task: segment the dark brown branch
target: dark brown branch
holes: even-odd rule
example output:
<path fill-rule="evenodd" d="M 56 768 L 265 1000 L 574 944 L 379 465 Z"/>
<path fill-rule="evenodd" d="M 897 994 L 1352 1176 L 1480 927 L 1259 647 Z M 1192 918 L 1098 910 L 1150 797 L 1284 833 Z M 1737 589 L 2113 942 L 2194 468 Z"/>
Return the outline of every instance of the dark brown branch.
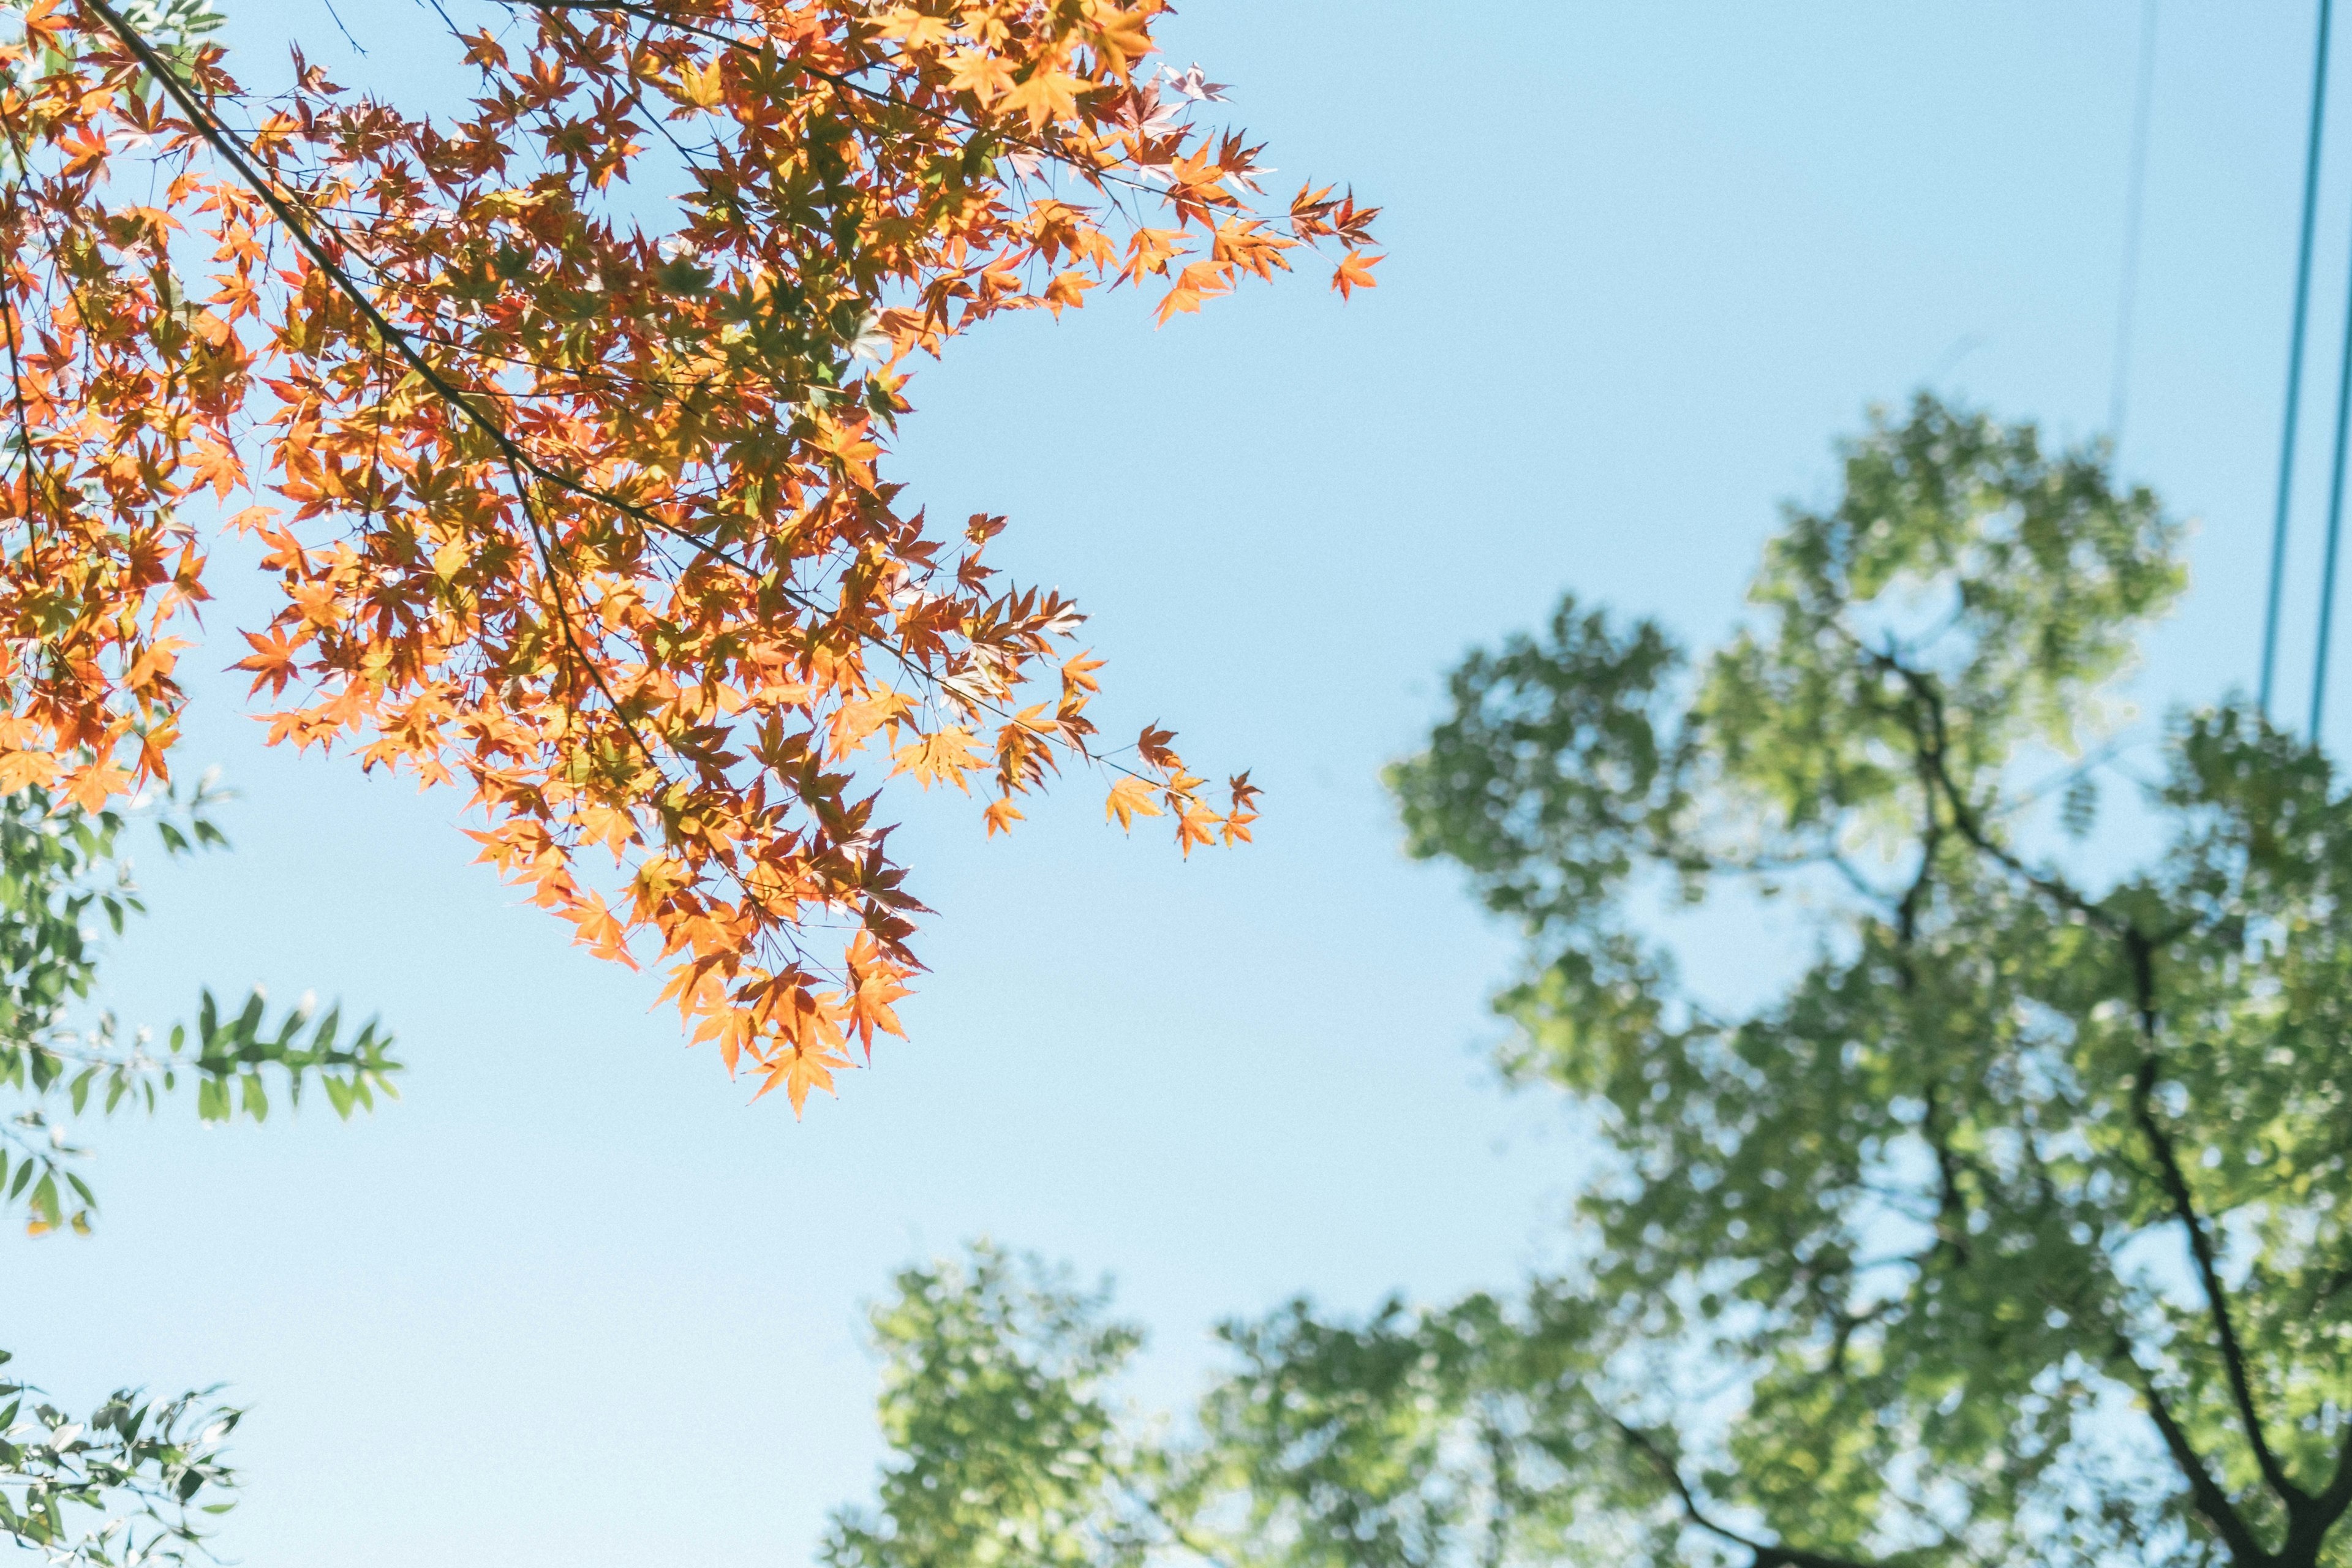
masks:
<path fill-rule="evenodd" d="M 1675 1496 L 1685 1517 L 1697 1528 L 1753 1553 L 1752 1568 L 1878 1568 L 1875 1564 L 1754 1540 L 1718 1523 L 1706 1513 L 1671 1456 L 1647 1434 L 1613 1415 L 1602 1412 L 1630 1447 L 1655 1469 Z"/>
<path fill-rule="evenodd" d="M 2185 1226 L 2215 1326 L 2241 1425 L 2266 1481 L 2298 1525 L 2312 1510 L 2313 1500 L 2288 1477 L 2267 1442 L 2255 1403 L 2251 1378 L 2210 1241 L 2168 1134 L 2154 1116 L 2151 1099 L 2156 1078 L 2158 1018 L 2154 975 L 2154 950 L 2179 932 L 2153 939 L 2130 920 L 2093 900 L 2063 879 L 2031 867 L 1989 831 L 1950 771 L 1948 728 L 1943 698 L 1933 679 L 1887 652 L 1873 649 L 1842 627 L 1837 629 L 1864 657 L 1901 681 L 1926 717 L 1926 724 L 1912 726 L 1921 764 L 1932 782 L 1931 795 L 1941 793 L 1951 813 L 1951 826 L 1969 844 L 2051 900 L 2122 942 L 2131 968 L 2134 1010 L 2147 1049 L 2134 1090 L 2134 1116 L 2155 1152 L 2174 1212 Z M 2132 1371 L 2174 1461 L 2189 1482 L 2195 1503 L 2242 1565 L 2273 1562 L 2215 1480 L 2125 1341 L 2118 1337 L 2115 1352 Z M 2352 1503 L 2352 1446 L 2347 1446 L 2347 1463 L 2336 1478 Z"/>
<path fill-rule="evenodd" d="M 2213 1478 L 2165 1402 L 2150 1373 L 2140 1365 L 2127 1341 L 2118 1334 L 2112 1349 L 2116 1361 L 2127 1367 L 2176 1466 L 2189 1487 L 2192 1502 L 2230 1551 L 2239 1568 L 2265 1568 L 2273 1562 L 2273 1554 L 2263 1549 L 2245 1521 Z"/>
<path fill-rule="evenodd" d="M 1967 1205 L 1959 1188 L 1960 1163 L 1937 1124 L 1939 1109 L 1937 1086 L 1930 1084 L 1925 1093 L 1920 1131 L 1934 1155 L 1938 1173 L 1938 1194 L 1936 1228 L 1937 1249 L 1948 1248 L 1958 1266 L 1966 1267 L 1970 1258 L 1967 1226 Z"/>
<path fill-rule="evenodd" d="M 1920 837 L 1922 858 L 1918 871 L 1902 897 L 1897 910 L 1898 941 L 1904 951 L 1901 966 L 1901 984 L 1907 994 L 1916 982 L 1910 963 L 1908 950 L 1916 939 L 1919 914 L 1933 883 L 1937 858 L 1946 829 L 1937 805 L 1936 780 L 1929 771 L 1926 750 L 1922 747 L 1917 761 L 1924 797 L 1925 821 Z"/>
<path fill-rule="evenodd" d="M 2240 1424 L 2267 1484 L 2294 1510 L 2307 1507 L 2312 1498 L 2290 1479 L 2268 1443 L 2255 1401 L 2247 1360 L 2237 1333 L 2207 1228 L 2196 1206 L 2172 1139 L 2155 1113 L 2152 1098 L 2158 1077 L 2158 1060 L 2152 1051 L 2144 1058 L 2135 1080 L 2132 1100 L 2133 1116 L 2158 1163 L 2161 1183 L 2175 1215 L 2186 1230 L 2192 1257 L 2204 1289 Z"/>
<path fill-rule="evenodd" d="M 1942 697 L 1932 679 L 1887 654 L 1852 639 L 1868 659 L 1901 679 L 1928 717 L 1927 731 L 1913 731 L 1920 747 L 1920 759 L 1948 804 L 1954 829 L 1974 847 L 2054 901 L 2112 934 L 2122 935 L 2130 926 L 2062 879 L 2033 868 L 1989 833 L 1949 771 L 1949 732 Z"/>
<path fill-rule="evenodd" d="M 2331 1527 L 2352 1507 L 2352 1421 L 2347 1421 L 2333 1474 L 2326 1489 L 2313 1500 L 2310 1511 L 2316 1527 L 2323 1531 Z"/>

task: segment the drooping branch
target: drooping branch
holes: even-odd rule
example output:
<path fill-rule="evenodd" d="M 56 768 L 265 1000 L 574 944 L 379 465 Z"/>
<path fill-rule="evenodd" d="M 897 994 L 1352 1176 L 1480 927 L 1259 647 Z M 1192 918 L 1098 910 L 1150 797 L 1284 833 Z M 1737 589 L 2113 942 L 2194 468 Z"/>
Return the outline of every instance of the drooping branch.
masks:
<path fill-rule="evenodd" d="M 1603 1413 L 1625 1442 L 1649 1464 L 1674 1494 L 1685 1518 L 1696 1528 L 1754 1554 L 1751 1568 L 1878 1568 L 1878 1564 L 1776 1543 L 1760 1542 L 1721 1523 L 1706 1512 L 1672 1456 L 1649 1435 L 1611 1413 Z"/>
<path fill-rule="evenodd" d="M 491 443 L 508 471 L 551 585 L 565 641 L 602 689 L 604 675 L 580 647 L 562 603 L 562 574 L 553 559 L 554 544 L 528 492 L 532 479 L 609 510 L 751 580 L 772 575 L 702 535 L 616 493 L 542 462 L 421 350 L 418 342 L 437 342 L 428 335 L 413 333 L 390 319 L 365 287 L 319 237 L 313 226 L 253 163 L 244 143 L 172 70 L 153 46 L 105 0 L 86 0 L 118 39 L 158 79 L 197 133 L 268 209 L 328 281 L 362 315 L 379 340 L 441 398 Z M 858 640 L 890 658 L 907 674 L 928 682 L 936 676 L 897 641 L 860 626 Z M 773 583 L 773 590 L 804 611 L 822 616 L 825 608 L 811 595 L 785 583 Z M 1142 779 L 1146 776 L 1073 742 L 1079 756 L 1125 776 Z M 992 701 L 980 700 L 975 705 L 1010 720 L 1013 715 Z M 651 749 L 631 725 L 630 739 L 651 763 Z M 617 712 L 621 707 L 607 687 L 604 692 Z M 553 10 L 591 8 L 553 5 Z"/>
<path fill-rule="evenodd" d="M 112 35 L 161 84 L 194 131 L 279 223 L 296 245 L 368 325 L 379 344 L 388 349 L 446 405 L 490 442 L 507 473 L 541 569 L 564 647 L 606 703 L 631 746 L 656 773 L 662 765 L 655 749 L 613 689 L 604 669 L 582 642 L 566 599 L 564 562 L 531 491 L 534 483 L 601 505 L 664 536 L 681 540 L 699 553 L 752 579 L 761 575 L 751 564 L 650 509 L 540 460 L 506 426 L 421 350 L 415 338 L 394 321 L 251 155 L 251 151 L 171 67 L 152 44 L 106 0 L 85 0 Z M 908 671 L 922 673 L 907 653 L 889 639 L 861 627 L 859 640 L 886 651 Z M 814 599 L 787 584 L 776 584 L 780 595 L 813 614 L 824 613 Z M 796 962 L 814 963 L 794 934 L 790 940 Z M 727 873 L 746 893 L 757 897 L 740 872 L 730 867 Z"/>

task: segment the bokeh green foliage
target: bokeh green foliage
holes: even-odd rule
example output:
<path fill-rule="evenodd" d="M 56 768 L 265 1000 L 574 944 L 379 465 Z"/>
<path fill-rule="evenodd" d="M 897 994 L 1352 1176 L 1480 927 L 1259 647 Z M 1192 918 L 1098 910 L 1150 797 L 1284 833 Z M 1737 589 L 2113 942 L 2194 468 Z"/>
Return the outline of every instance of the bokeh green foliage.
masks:
<path fill-rule="evenodd" d="M 1753 589 L 1754 621 L 1706 659 L 1687 663 L 1659 627 L 1564 607 L 1549 638 L 1465 664 L 1428 749 L 1392 772 L 1413 852 L 1454 859 L 1527 937 L 1528 973 L 1500 1001 L 1517 1028 L 1510 1070 L 1570 1092 L 1608 1149 L 1607 1173 L 1580 1205 L 1593 1246 L 1578 1299 L 1608 1303 L 1592 1334 L 1595 1401 L 1628 1416 L 1624 1458 L 1665 1479 L 1684 1551 L 1738 1540 L 1847 1560 L 2336 1562 L 2333 1528 L 2352 1499 L 2346 1097 L 2352 1058 L 2323 1020 L 2344 1010 L 2352 822 L 2325 760 L 2237 704 L 2175 716 L 2130 837 L 2069 850 L 2089 822 L 2113 680 L 2183 584 L 2175 524 L 2146 490 L 2114 488 L 2100 447 L 2048 453 L 2036 431 L 1924 398 L 1846 446 L 1837 504 L 1789 511 Z M 1806 938 L 1814 956 L 1765 1005 L 1739 1013 L 1708 1007 L 1633 912 L 1738 893 L 1724 917 Z M 1662 1342 L 1698 1347 L 1706 1374 L 1737 1374 L 1737 1399 L 1708 1415 L 1617 1380 Z M 1629 1513 L 1642 1497 L 1595 1479 L 1587 1510 Z M 2063 788 L 2064 833 L 2045 822 Z"/>
<path fill-rule="evenodd" d="M 1301 1304 L 1227 1330 L 1232 1361 L 1181 1440 L 1135 1444 L 1163 1551 L 1253 1568 L 1559 1562 L 1785 1565 L 2219 1563 L 2280 1568 L 2352 1563 L 2342 1522 L 2352 1486 L 2352 805 L 2326 759 L 2235 700 L 2122 733 L 2115 687 L 2148 626 L 2182 590 L 2179 525 L 2145 489 L 2116 488 L 2099 446 L 2051 451 L 2037 431 L 1924 397 L 1845 444 L 1835 504 L 1787 510 L 1735 636 L 1695 658 L 1664 627 L 1566 600 L 1543 632 L 1466 658 L 1427 747 L 1390 773 L 1413 854 L 1452 860 L 1525 941 L 1525 972 L 1501 995 L 1510 1078 L 1559 1091 L 1594 1159 L 1563 1265 L 1512 1291 L 1343 1321 Z M 1685 981 L 1666 932 L 1676 911 L 1715 923 L 1712 950 L 1787 954 L 1783 979 L 1751 1006 Z M 2129 763 L 2139 799 L 2102 826 L 2095 783 Z"/>
<path fill-rule="evenodd" d="M 829 1568 L 910 1568 L 944 1563 L 1067 1568 L 1189 1559 L 1239 1568 L 1391 1568 L 1486 1559 L 1491 1543 L 1549 1548 L 1561 1533 L 1519 1485 L 1556 1474 L 1559 1462 L 1529 1445 L 1528 1390 L 1558 1386 L 1553 1357 L 1582 1353 L 1558 1338 L 1520 1334 L 1499 1302 L 1484 1296 L 1422 1315 L 1393 1300 L 1362 1324 L 1325 1322 L 1301 1300 L 1260 1322 L 1229 1322 L 1219 1331 L 1231 1362 L 1183 1430 L 1139 1415 L 1118 1388 L 1141 1332 L 1108 1316 L 1107 1291 L 1080 1292 L 1039 1264 L 982 1243 L 965 1257 L 903 1271 L 871 1321 L 884 1363 L 880 1426 L 891 1451 L 874 1507 L 837 1512 L 824 1554 Z"/>
<path fill-rule="evenodd" d="M 1135 1515 L 1145 1492 L 1132 1484 L 1144 1462 L 1118 1425 L 1106 1389 L 1141 1342 L 1137 1330 L 1104 1318 L 1104 1295 L 1078 1290 L 1035 1262 L 982 1245 L 961 1262 L 902 1271 L 893 1298 L 875 1310 L 870 1326 L 887 1359 L 879 1417 L 896 1462 L 883 1474 L 877 1508 L 837 1514 L 820 1553 L 828 1568 L 898 1568 L 951 1563 L 977 1568 L 1139 1564 L 1150 1543 Z"/>
<path fill-rule="evenodd" d="M 19 1211 L 31 1236 L 89 1231 L 99 1205 L 79 1163 L 88 1152 L 70 1136 L 76 1121 L 128 1108 L 152 1112 L 175 1089 L 193 1088 L 196 1115 L 206 1123 L 268 1116 L 272 1079 L 289 1107 L 312 1084 L 341 1117 L 394 1091 L 391 1039 L 372 1022 L 347 1035 L 335 1009 L 318 1018 L 306 1002 L 274 1016 L 257 990 L 232 1015 L 203 991 L 194 1025 L 174 1025 L 160 1042 L 144 1030 L 124 1031 L 110 1012 L 96 1010 L 101 943 L 143 909 L 122 847 L 131 824 L 117 812 L 85 814 L 32 789 L 0 798 L 0 1086 L 19 1102 L 0 1122 L 0 1212 Z M 126 1387 L 79 1417 L 46 1399 L 37 1388 L 0 1373 L 0 1536 L 56 1563 L 100 1565 L 182 1562 L 201 1542 L 204 1518 L 226 1510 L 235 1479 L 221 1447 L 241 1413 L 215 1403 L 209 1390 L 157 1397 Z M 211 815 L 217 797 L 200 788 L 185 801 L 166 801 L 150 823 L 167 854 L 226 846 Z"/>

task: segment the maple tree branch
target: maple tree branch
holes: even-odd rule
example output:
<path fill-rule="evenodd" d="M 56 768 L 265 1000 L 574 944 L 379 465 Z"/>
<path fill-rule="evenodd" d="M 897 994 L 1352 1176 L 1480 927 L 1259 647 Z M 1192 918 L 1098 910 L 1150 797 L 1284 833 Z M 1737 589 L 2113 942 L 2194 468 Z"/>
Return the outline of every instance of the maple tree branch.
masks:
<path fill-rule="evenodd" d="M 167 92 L 190 120 L 192 129 L 225 160 L 242 183 L 268 206 L 303 251 L 338 288 L 398 356 L 490 438 L 509 458 L 539 474 L 539 467 L 511 441 L 499 423 L 475 408 L 469 395 L 446 379 L 383 314 L 368 293 L 346 272 L 270 180 L 248 162 L 247 150 L 199 98 L 167 68 L 157 50 L 105 0 L 81 0 L 99 15 L 114 35 L 162 81 Z"/>
<path fill-rule="evenodd" d="M 554 563 L 552 545 L 537 513 L 526 474 L 606 504 L 664 532 L 683 538 L 724 561 L 725 553 L 637 506 L 550 470 L 531 458 L 498 423 L 475 407 L 471 398 L 440 374 L 341 266 L 270 182 L 247 162 L 243 147 L 162 61 L 154 48 L 104 0 L 85 0 L 133 54 L 161 80 L 198 132 L 285 226 L 298 245 L 352 303 L 387 345 L 493 442 L 507 466 L 548 580 L 566 646 L 605 699 L 630 741 L 658 773 L 662 765 L 650 745 L 622 710 L 601 668 L 583 649 L 562 600 L 562 572 Z M 736 868 L 728 864 L 727 872 L 749 896 L 757 897 Z M 790 940 L 795 962 L 813 962 L 795 938 Z"/>
<path fill-rule="evenodd" d="M 881 106 L 898 109 L 981 136 L 1000 140 L 1006 147 L 1049 159 L 1069 169 L 1116 201 L 1119 198 L 1106 187 L 1115 185 L 1164 198 L 1166 191 L 1148 181 L 1118 174 L 1050 143 L 1027 140 L 1007 131 L 1001 122 L 984 124 L 964 115 L 912 101 L 856 81 L 852 74 L 833 71 L 794 57 L 784 61 L 794 69 Z M 628 0 L 495 0 L 503 6 L 556 15 L 576 12 L 610 13 L 636 17 L 653 26 L 666 26 L 726 47 L 756 54 L 759 47 L 751 41 Z M 1281 223 L 1287 216 L 1252 209 L 1222 191 L 1234 214 L 1271 224 Z M 1314 239 L 1292 235 L 1313 248 Z M 449 22 L 453 36 L 460 36 Z"/>
<path fill-rule="evenodd" d="M 39 468 L 33 427 L 24 391 L 24 375 L 19 358 L 18 342 L 20 317 L 12 295 L 0 300 L 0 310 L 5 313 L 6 341 L 14 405 L 24 447 L 24 476 L 26 500 L 26 515 L 28 536 L 26 554 L 36 585 L 46 588 L 46 580 L 39 559 Z"/>
<path fill-rule="evenodd" d="M 244 147 L 163 61 L 158 52 L 104 0 L 86 0 L 116 36 L 163 85 L 194 128 L 287 228 L 296 242 L 373 327 L 380 340 L 491 439 L 504 459 L 556 600 L 556 613 L 568 647 L 615 710 L 615 716 L 651 764 L 660 766 L 649 746 L 623 713 L 601 670 L 581 647 L 562 599 L 562 574 L 552 560 L 552 546 L 530 493 L 526 473 L 614 505 L 644 521 L 659 522 L 646 511 L 555 474 L 535 461 L 496 421 L 476 408 L 470 396 L 441 374 L 342 268 L 268 178 L 247 162 Z"/>
<path fill-rule="evenodd" d="M 751 577 L 761 575 L 752 565 L 646 509 L 578 479 L 547 468 L 513 439 L 499 422 L 477 408 L 471 395 L 450 380 L 417 350 L 410 334 L 389 320 L 364 289 L 318 239 L 306 221 L 247 161 L 243 147 L 213 113 L 172 76 L 163 75 L 168 89 L 194 128 L 278 218 L 303 251 L 362 315 L 383 342 L 438 394 L 490 439 L 511 472 L 525 473 L 564 490 L 607 506 L 650 529 L 685 542 L 702 553 Z M 160 70 L 155 51 L 102 0 L 86 0 L 151 70 Z M 813 614 L 824 614 L 818 603 L 786 584 L 778 590 Z M 905 658 L 887 640 L 866 634 L 867 639 Z M 535 532 L 540 525 L 526 496 L 523 502 Z"/>
<path fill-rule="evenodd" d="M 417 350 L 410 335 L 390 321 L 367 292 L 320 240 L 300 214 L 277 191 L 276 184 L 249 163 L 247 150 L 206 106 L 164 67 L 156 50 L 104 0 L 82 0 L 163 83 L 195 130 L 288 230 L 294 241 L 404 362 L 494 443 L 506 463 L 564 490 L 607 505 L 646 526 L 685 539 L 716 558 L 748 572 L 751 568 L 730 560 L 721 551 L 631 501 L 546 467 L 516 442 L 500 423 L 476 406 L 471 395 L 459 387 Z"/>
<path fill-rule="evenodd" d="M 586 669 L 629 736 L 649 764 L 658 769 L 660 765 L 651 749 L 621 710 L 598 662 L 588 657 L 574 630 L 562 592 L 562 574 L 546 527 L 539 516 L 527 477 L 509 458 L 507 466 L 545 576 L 557 621 L 576 664 Z M 572 575 L 576 593 L 579 580 L 575 567 Z"/>
<path fill-rule="evenodd" d="M 445 376 L 383 313 L 365 289 L 353 279 L 269 181 L 247 162 L 246 150 L 210 110 L 169 70 L 155 49 L 104 0 L 86 0 L 112 31 L 162 82 L 194 128 L 286 227 L 295 241 L 375 330 L 381 341 L 491 440 L 507 466 L 556 597 L 558 617 L 574 658 L 583 664 L 648 762 L 658 766 L 649 747 L 622 714 L 602 672 L 579 646 L 562 602 L 562 574 L 551 557 L 551 547 L 529 491 L 525 473 L 612 507 L 647 525 L 685 539 L 725 561 L 724 552 L 638 506 L 545 468 L 522 448 L 498 422 L 477 408 L 470 396 Z M 747 564 L 729 563 L 748 573 Z"/>

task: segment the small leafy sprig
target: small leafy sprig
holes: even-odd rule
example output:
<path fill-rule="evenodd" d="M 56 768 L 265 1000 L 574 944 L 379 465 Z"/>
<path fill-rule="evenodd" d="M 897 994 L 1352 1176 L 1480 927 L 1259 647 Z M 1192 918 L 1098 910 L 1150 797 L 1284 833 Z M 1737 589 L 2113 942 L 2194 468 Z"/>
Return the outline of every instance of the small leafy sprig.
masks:
<path fill-rule="evenodd" d="M 85 1418 L 77 1419 L 40 1397 L 40 1390 L 0 1374 L 0 1535 L 38 1552 L 49 1563 L 106 1568 L 185 1563 L 192 1549 L 201 1550 L 203 1517 L 223 1514 L 234 1504 L 217 1496 L 235 1485 L 235 1474 L 220 1458 L 222 1446 L 243 1412 L 211 1404 L 212 1389 L 155 1398 L 133 1389 L 118 1390 Z M 99 1522 L 86 1526 L 71 1510 L 100 1513 Z M 0 1368 L 14 1358 L 0 1350 Z"/>
<path fill-rule="evenodd" d="M 51 1041 L 0 1042 L 0 1079 L 39 1097 L 60 1094 L 77 1117 L 94 1102 L 110 1116 L 127 1100 L 150 1112 L 186 1078 L 195 1081 L 197 1114 L 206 1123 L 267 1119 L 271 1105 L 264 1068 L 281 1070 L 289 1106 L 299 1106 L 305 1084 L 314 1080 L 340 1119 L 348 1120 L 354 1109 L 373 1109 L 377 1093 L 397 1099 L 391 1037 L 371 1019 L 346 1043 L 339 1006 L 318 1017 L 307 997 L 270 1026 L 266 992 L 257 986 L 237 1012 L 224 1018 L 209 988 L 203 992 L 194 1030 L 175 1024 L 160 1052 L 143 1029 L 121 1047 L 115 1018 L 107 1013 L 90 1033 Z M 89 1186 L 67 1163 L 87 1152 L 66 1140 L 64 1126 L 37 1102 L 0 1125 L 0 1189 L 8 1204 L 26 1203 L 28 1230 L 36 1236 L 65 1226 L 87 1234 L 97 1203 Z"/>

